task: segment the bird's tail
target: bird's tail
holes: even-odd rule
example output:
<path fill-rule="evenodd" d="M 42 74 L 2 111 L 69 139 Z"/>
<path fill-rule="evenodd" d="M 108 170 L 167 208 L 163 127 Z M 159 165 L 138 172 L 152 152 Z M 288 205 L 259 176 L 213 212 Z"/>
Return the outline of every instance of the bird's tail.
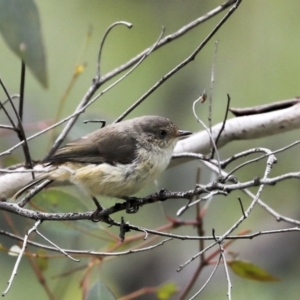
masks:
<path fill-rule="evenodd" d="M 22 194 L 32 187 L 38 184 L 47 179 L 48 175 L 49 174 L 45 174 L 38 176 L 38 177 L 30 182 L 18 191 L 15 194 L 15 195 L 10 199 L 15 200 Z M 51 181 L 49 183 L 53 181 L 51 179 Z"/>

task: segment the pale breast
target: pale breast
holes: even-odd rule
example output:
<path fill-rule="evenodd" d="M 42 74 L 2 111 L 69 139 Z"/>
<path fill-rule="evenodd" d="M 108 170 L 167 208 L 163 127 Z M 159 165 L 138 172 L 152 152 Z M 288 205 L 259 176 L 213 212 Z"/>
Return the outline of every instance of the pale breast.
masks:
<path fill-rule="evenodd" d="M 168 166 L 172 153 L 171 151 L 155 151 L 155 156 L 152 151 L 149 152 L 144 149 L 139 149 L 139 154 L 137 159 L 131 164 L 119 164 L 113 165 L 105 163 L 99 164 L 100 165 L 92 164 L 88 165 L 77 170 L 71 177 L 71 182 L 81 187 L 82 190 L 88 194 L 93 196 L 100 195 L 112 197 L 123 197 L 132 195 L 136 193 L 149 183 L 156 179 L 166 168 Z"/>

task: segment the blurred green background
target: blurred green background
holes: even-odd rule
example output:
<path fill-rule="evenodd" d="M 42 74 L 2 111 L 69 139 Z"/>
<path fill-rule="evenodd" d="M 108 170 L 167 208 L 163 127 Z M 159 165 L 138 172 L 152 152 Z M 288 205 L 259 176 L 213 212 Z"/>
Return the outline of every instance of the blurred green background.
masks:
<path fill-rule="evenodd" d="M 130 117 L 153 114 L 169 117 L 183 129 L 195 131 L 202 130 L 192 115 L 192 103 L 205 89 L 209 91 L 215 39 L 219 41 L 215 70 L 215 79 L 213 111 L 213 125 L 223 120 L 227 92 L 231 95 L 231 107 L 244 107 L 292 98 L 299 95 L 299 78 L 300 61 L 298 57 L 300 38 L 299 1 L 243 1 L 240 7 L 195 60 L 170 79 L 133 112 Z M 54 119 L 62 96 L 72 76 L 76 63 L 86 63 L 86 68 L 74 86 L 63 109 L 62 116 L 67 116 L 72 112 L 87 90 L 95 73 L 97 55 L 101 39 L 109 25 L 120 20 L 131 22 L 134 26 L 130 30 L 123 26 L 115 28 L 107 38 L 102 57 L 102 74 L 112 70 L 155 42 L 164 26 L 168 35 L 222 3 L 214 0 L 188 1 L 91 1 L 78 0 L 54 1 L 38 0 L 38 6 L 47 56 L 49 88 L 44 90 L 28 71 L 27 75 L 24 122 L 29 136 L 43 127 L 43 121 Z M 98 125 L 82 125 L 82 119 L 103 118 L 111 122 L 165 74 L 190 54 L 222 17 L 222 13 L 175 41 L 152 54 L 136 71 L 92 105 L 75 125 L 67 138 L 74 139 L 95 129 Z M 150 252 L 116 258 L 93 270 L 93 280 L 101 279 L 118 297 L 146 286 L 156 286 L 172 280 L 183 289 L 196 267 L 197 262 L 193 262 L 179 273 L 175 270 L 199 250 L 198 242 L 173 241 Z M 236 242 L 230 249 L 239 253 L 241 258 L 259 265 L 282 280 L 276 283 L 262 283 L 241 279 L 231 273 L 233 299 L 298 299 L 300 288 L 298 281 L 300 263 L 298 257 L 300 239 L 297 233 L 259 237 L 255 239 Z M 51 277 L 89 263 L 88 259 L 84 257 L 78 265 L 64 257 L 51 260 L 45 274 L 48 283 L 58 299 L 81 299 L 80 281 L 84 275 L 83 271 L 56 280 Z M 45 222 L 40 229 L 62 248 L 103 250 L 106 242 L 72 230 L 66 224 Z M 208 236 L 214 227 L 217 234 L 221 234 L 238 219 L 241 213 L 235 194 L 226 198 L 218 197 L 213 200 L 204 220 L 204 228 Z M 262 199 L 282 214 L 299 220 L 299 185 L 295 179 L 265 189 Z M 23 258 L 12 288 L 5 299 L 48 299 L 39 283 L 27 260 Z M 185 201 L 167 201 L 166 203 L 143 207 L 137 215 L 125 215 L 126 220 L 139 226 L 153 228 L 166 223 L 164 213 L 173 217 Z M 0 75 L 10 93 L 18 93 L 19 86 L 20 62 L 0 37 Z M 193 189 L 198 164 L 191 163 L 166 171 L 157 185 L 173 190 Z M 239 151 L 258 146 L 276 149 L 298 139 L 298 130 L 290 133 L 257 140 L 232 143 L 221 150 L 221 157 L 225 158 Z M 257 206 L 249 219 L 244 222 L 240 229 L 263 230 L 288 227 L 288 224 L 278 223 Z M 226 299 L 227 285 L 224 271 L 221 265 L 218 272 L 198 299 Z M 272 171 L 272 175 L 299 170 L 298 147 L 278 155 L 279 162 Z M 0 290 L 4 290 L 16 259 L 1 251 Z M 30 142 L 32 156 L 36 159 L 43 157 L 49 147 L 49 133 Z M 262 175 L 264 163 L 256 163 L 237 174 L 242 181 Z M 55 203 L 57 210 L 81 211 L 92 208 L 92 203 L 68 203 L 66 196 L 63 203 Z M 0 151 L 13 146 L 17 140 L 13 133 L 1 131 Z M 32 225 L 32 221 L 9 216 L 23 235 Z M 101 234 L 103 225 L 80 222 L 88 231 Z M 208 267 L 203 273 L 189 296 L 201 287 L 212 269 Z M 185 226 L 174 232 L 186 235 L 196 235 L 195 229 Z M 87 33 L 92 26 L 92 35 L 84 53 L 78 61 Z M 22 150 L 16 150 L 9 161 L 16 162 L 23 161 Z M 212 174 L 202 167 L 202 183 L 213 179 Z M 0 243 L 8 248 L 16 242 L 1 235 Z M 198 108 L 199 115 L 206 121 L 208 109 L 207 104 Z M 1 229 L 11 229 L 7 225 L 7 215 L 0 219 Z M 187 220 L 194 218 L 195 212 L 192 208 L 182 217 Z M 143 195 L 153 192 L 156 188 L 153 184 L 139 194 Z M 37 203 L 47 202 L 46 196 L 40 196 Z M 245 207 L 250 201 L 241 194 Z M 139 299 L 155 299 L 152 294 Z M 0 119 L 1 123 L 7 122 L 2 113 Z M 77 193 L 76 189 L 70 189 L 70 193 Z M 7 158 L 2 163 L 9 163 Z M 55 199 L 48 206 L 54 205 Z"/>

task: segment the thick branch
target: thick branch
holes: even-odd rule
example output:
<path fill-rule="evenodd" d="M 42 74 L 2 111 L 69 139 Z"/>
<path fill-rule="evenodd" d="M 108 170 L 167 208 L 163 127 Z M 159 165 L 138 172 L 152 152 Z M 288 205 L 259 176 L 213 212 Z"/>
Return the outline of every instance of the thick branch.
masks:
<path fill-rule="evenodd" d="M 264 113 L 251 115 L 234 118 L 227 120 L 226 124 L 218 143 L 218 149 L 224 146 L 228 143 L 237 140 L 248 140 L 266 137 L 300 128 L 300 105 L 299 103 L 286 108 Z M 209 137 L 206 131 L 201 131 L 178 143 L 175 149 L 174 153 L 179 154 L 183 152 L 208 153 L 210 149 L 211 145 Z M 216 138 L 223 123 L 220 123 L 212 127 L 212 136 Z"/>

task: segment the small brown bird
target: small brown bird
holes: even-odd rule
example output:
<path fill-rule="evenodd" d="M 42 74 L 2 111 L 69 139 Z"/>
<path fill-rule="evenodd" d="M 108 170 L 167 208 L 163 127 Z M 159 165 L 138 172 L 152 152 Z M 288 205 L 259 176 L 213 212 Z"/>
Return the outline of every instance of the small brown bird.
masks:
<path fill-rule="evenodd" d="M 146 185 L 156 179 L 167 167 L 171 159 L 173 150 L 178 140 L 182 137 L 188 136 L 192 132 L 179 130 L 176 125 L 166 118 L 157 116 L 144 116 L 109 125 L 83 137 L 73 141 L 58 150 L 54 155 L 42 163 L 49 166 L 49 171 L 39 176 L 15 194 L 13 198 L 16 198 L 31 187 L 47 179 L 53 181 L 67 181 L 76 185 L 95 200 L 95 196 L 100 195 L 121 198 L 127 197 L 134 194 L 140 190 Z"/>

